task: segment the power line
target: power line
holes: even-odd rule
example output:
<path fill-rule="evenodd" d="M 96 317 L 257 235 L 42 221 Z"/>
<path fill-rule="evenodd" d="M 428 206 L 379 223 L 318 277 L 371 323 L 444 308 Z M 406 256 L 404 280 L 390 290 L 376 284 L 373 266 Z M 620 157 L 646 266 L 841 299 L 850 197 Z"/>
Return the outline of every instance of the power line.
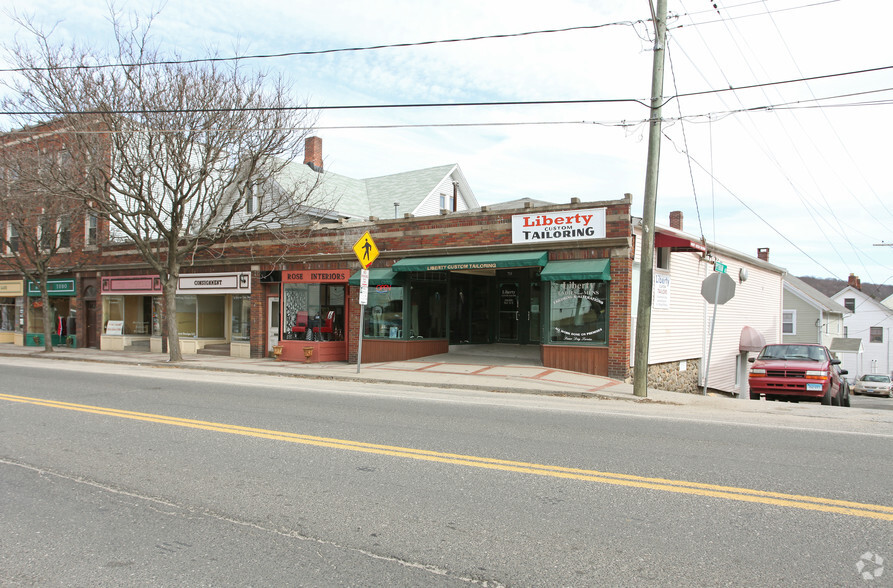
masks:
<path fill-rule="evenodd" d="M 124 115 L 147 114 L 244 112 L 260 112 L 318 110 L 353 110 L 470 107 L 552 105 L 599 104 L 634 103 L 649 108 L 647 101 L 634 98 L 610 98 L 601 99 L 488 101 L 468 102 L 432 103 L 378 104 L 315 106 L 295 106 L 185 109 L 157 109 L 73 110 L 11 111 L 0 111 L 0 115 L 35 116 L 63 116 L 93 114 L 119 114 Z M 715 94 L 794 83 L 879 72 L 893 69 L 893 65 L 857 70 L 741 86 L 674 94 L 666 99 L 663 106 L 678 98 Z"/>
<path fill-rule="evenodd" d="M 261 54 L 245 56 L 199 58 L 184 60 L 166 60 L 136 63 L 129 63 L 61 66 L 0 69 L 0 73 L 19 73 L 27 71 L 51 71 L 144 67 L 149 66 L 212 63 L 261 59 L 269 59 L 300 56 L 314 56 L 338 53 L 372 51 L 385 49 L 414 47 L 487 40 L 513 38 L 538 35 L 562 33 L 584 30 L 593 30 L 616 26 L 634 26 L 641 21 L 618 21 L 610 23 L 521 32 L 424 41 L 329 49 L 296 51 L 271 54 Z"/>
<path fill-rule="evenodd" d="M 351 47 L 316 50 L 306 50 L 266 54 L 224 57 L 213 57 L 179 60 L 165 60 L 137 63 L 116 63 L 88 65 L 84 64 L 64 66 L 32 67 L 0 69 L 0 73 L 19 73 L 27 71 L 53 71 L 142 67 L 149 66 L 212 63 L 305 56 L 313 56 L 342 53 L 373 51 L 397 48 L 405 48 L 512 38 L 599 29 L 618 26 L 635 26 L 647 22 L 640 19 L 599 24 L 509 33 L 504 33 L 445 39 Z M 772 12 L 779 12 L 811 7 L 840 0 L 826 0 L 821 2 L 782 9 Z M 705 10 L 671 16 L 675 19 L 713 11 Z M 759 3 L 759 0 L 726 7 L 730 9 Z M 690 26 L 709 24 L 717 21 L 707 21 L 702 23 L 694 23 Z M 742 18 L 755 15 L 743 15 L 735 18 Z"/>

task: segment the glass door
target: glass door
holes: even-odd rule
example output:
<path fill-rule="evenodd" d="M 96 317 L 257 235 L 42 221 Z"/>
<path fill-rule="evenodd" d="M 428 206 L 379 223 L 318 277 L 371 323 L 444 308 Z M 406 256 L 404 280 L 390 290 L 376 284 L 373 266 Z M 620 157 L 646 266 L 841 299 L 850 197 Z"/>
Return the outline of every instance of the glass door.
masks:
<path fill-rule="evenodd" d="M 530 295 L 528 316 L 529 328 L 528 326 L 529 338 L 528 342 L 533 343 L 540 343 L 541 339 L 541 314 L 540 310 L 541 290 L 541 282 L 537 281 L 530 282 Z"/>
<path fill-rule="evenodd" d="M 267 313 L 268 318 L 267 333 L 268 335 L 267 352 L 272 354 L 273 346 L 279 344 L 280 328 L 280 297 L 269 297 Z"/>
<path fill-rule="evenodd" d="M 499 342 L 508 343 L 517 343 L 519 338 L 520 309 L 519 305 L 520 293 L 519 284 L 516 282 L 500 282 L 498 286 L 498 293 L 499 297 L 498 302 L 498 338 Z"/>

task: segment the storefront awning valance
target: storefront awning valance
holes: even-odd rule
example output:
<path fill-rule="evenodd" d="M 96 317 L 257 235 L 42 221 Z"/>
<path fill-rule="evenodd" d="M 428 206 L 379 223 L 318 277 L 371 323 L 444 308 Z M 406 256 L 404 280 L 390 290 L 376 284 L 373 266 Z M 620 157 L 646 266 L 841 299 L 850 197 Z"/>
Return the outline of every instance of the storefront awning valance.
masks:
<path fill-rule="evenodd" d="M 610 281 L 610 259 L 589 259 L 583 260 L 549 261 L 539 276 L 542 281 L 600 280 L 605 281 Z"/>
<path fill-rule="evenodd" d="M 404 277 L 396 273 L 390 268 L 369 268 L 369 286 L 392 285 L 402 285 L 404 281 Z M 349 279 L 348 283 L 352 286 L 359 286 L 361 270 L 354 273 Z"/>
<path fill-rule="evenodd" d="M 685 251 L 706 253 L 706 248 L 702 243 L 696 242 L 679 236 L 658 232 L 655 235 L 655 248 L 669 247 L 674 251 Z"/>
<path fill-rule="evenodd" d="M 406 258 L 398 261 L 392 267 L 393 271 L 400 272 L 449 271 L 474 270 L 480 270 L 537 266 L 542 267 L 546 265 L 548 254 L 544 251 L 537 252 L 513 252 L 458 256 L 446 256 L 415 258 Z"/>

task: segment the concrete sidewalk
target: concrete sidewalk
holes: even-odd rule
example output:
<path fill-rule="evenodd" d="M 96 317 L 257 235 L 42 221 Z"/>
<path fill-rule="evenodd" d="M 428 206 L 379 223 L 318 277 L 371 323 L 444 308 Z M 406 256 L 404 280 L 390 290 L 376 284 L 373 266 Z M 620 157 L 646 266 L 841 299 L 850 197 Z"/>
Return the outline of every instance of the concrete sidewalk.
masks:
<path fill-rule="evenodd" d="M 685 404 L 705 397 L 650 389 L 648 398 L 634 397 L 632 385 L 611 378 L 543 367 L 524 357 L 476 356 L 473 352 L 444 354 L 412 360 L 361 364 L 358 374 L 356 364 L 341 362 L 315 363 L 281 362 L 270 358 L 250 359 L 210 355 L 189 355 L 181 363 L 171 364 L 166 354 L 139 352 L 106 351 L 58 347 L 50 354 L 37 347 L 21 347 L 5 344 L 0 346 L 0 356 L 151 366 L 162 368 L 205 370 L 224 372 L 252 373 L 318 379 L 489 391 L 622 399 L 637 402 L 657 402 Z"/>
<path fill-rule="evenodd" d="M 814 425 L 820 422 L 837 429 L 846 421 L 857 431 L 872 430 L 885 436 L 893 435 L 893 411 L 885 411 L 821 406 L 817 403 L 792 403 L 743 400 L 720 395 L 697 395 L 649 389 L 647 398 L 634 397 L 632 384 L 605 377 L 542 367 L 534 354 L 516 353 L 512 356 L 466 348 L 446 354 L 412 360 L 362 364 L 358 373 L 356 365 L 344 362 L 314 363 L 280 362 L 270 358 L 248 359 L 210 355 L 189 355 L 182 362 L 171 364 L 165 354 L 142 352 L 116 352 L 60 347 L 48 354 L 41 348 L 1 344 L 0 357 L 16 357 L 47 361 L 59 360 L 121 365 L 134 365 L 164 369 L 198 370 L 376 384 L 490 392 L 546 395 L 626 401 L 630 405 L 673 408 L 683 406 L 727 415 L 738 414 L 736 418 L 760 423 L 766 415 L 805 418 Z M 677 411 L 668 411 L 665 416 L 672 416 Z"/>

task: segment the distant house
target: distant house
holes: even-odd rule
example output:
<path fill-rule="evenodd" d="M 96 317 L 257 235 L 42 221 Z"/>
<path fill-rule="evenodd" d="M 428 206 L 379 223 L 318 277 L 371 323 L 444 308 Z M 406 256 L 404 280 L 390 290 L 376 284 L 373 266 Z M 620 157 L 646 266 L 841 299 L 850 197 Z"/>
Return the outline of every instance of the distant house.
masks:
<path fill-rule="evenodd" d="M 782 319 L 782 337 L 784 343 L 817 343 L 830 347 L 833 339 L 844 337 L 844 316 L 850 314 L 847 309 L 803 281 L 787 274 L 784 278 L 784 289 Z"/>
<path fill-rule="evenodd" d="M 777 343 L 782 341 L 781 317 L 784 269 L 768 263 L 768 250 L 760 250 L 757 258 L 683 232 L 681 212 L 671 212 L 670 227 L 657 226 L 655 232 L 655 266 L 649 352 L 649 386 L 673 391 L 696 392 L 707 375 L 707 388 L 731 394 L 741 394 L 746 386 L 747 353 L 758 350 L 766 343 Z M 717 308 L 715 334 L 710 348 L 713 307 L 701 294 L 703 281 L 715 271 L 714 262 L 720 262 L 735 285 L 734 298 Z M 641 219 L 636 219 L 633 224 L 636 243 L 633 271 L 632 333 L 635 333 L 641 252 Z M 634 349 L 629 363 L 634 363 Z"/>
<path fill-rule="evenodd" d="M 458 164 L 452 164 L 363 179 L 352 178 L 325 170 L 322 155 L 322 138 L 311 137 L 306 140 L 304 165 L 294 162 L 284 169 L 278 181 L 299 185 L 314 186 L 325 194 L 324 201 L 332 203 L 334 216 L 366 220 L 372 217 L 384 219 L 437 215 L 443 211 L 460 212 L 478 208 L 479 204 Z"/>
<path fill-rule="evenodd" d="M 887 307 L 862 291 L 860 280 L 851 274 L 849 278 L 849 285 L 831 297 L 836 302 L 846 308 L 850 314 L 844 317 L 844 337 L 852 339 L 861 339 L 864 351 L 861 355 L 857 354 L 844 355 L 842 367 L 848 370 L 850 377 L 857 377 L 866 373 L 874 373 L 889 374 L 893 373 L 893 345 L 891 339 L 893 335 L 893 309 Z"/>

